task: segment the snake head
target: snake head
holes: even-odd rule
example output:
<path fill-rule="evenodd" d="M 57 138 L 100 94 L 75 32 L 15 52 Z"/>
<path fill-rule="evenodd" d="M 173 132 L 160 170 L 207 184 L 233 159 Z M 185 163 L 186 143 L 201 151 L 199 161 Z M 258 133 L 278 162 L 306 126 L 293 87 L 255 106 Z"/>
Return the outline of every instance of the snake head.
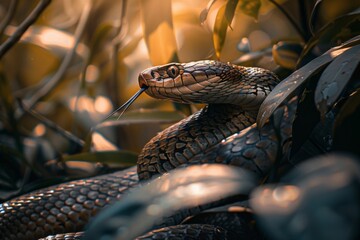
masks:
<path fill-rule="evenodd" d="M 147 87 L 146 93 L 155 98 L 166 99 L 170 99 L 177 102 L 188 103 L 230 103 L 243 106 L 244 107 L 252 105 L 259 105 L 265 97 L 278 82 L 275 75 L 265 69 L 244 67 L 212 60 L 206 60 L 187 63 L 171 63 L 146 69 L 139 74 L 139 83 L 140 87 Z"/>

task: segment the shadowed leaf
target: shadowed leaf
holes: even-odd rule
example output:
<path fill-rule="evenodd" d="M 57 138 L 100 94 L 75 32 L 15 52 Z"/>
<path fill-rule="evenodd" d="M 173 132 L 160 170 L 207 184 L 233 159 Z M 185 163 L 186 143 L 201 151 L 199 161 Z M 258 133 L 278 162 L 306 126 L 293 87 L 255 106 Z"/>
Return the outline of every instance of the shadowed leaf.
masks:
<path fill-rule="evenodd" d="M 274 44 L 272 49 L 272 53 L 275 63 L 276 63 L 280 66 L 285 68 L 294 70 L 296 67 L 297 62 L 300 54 L 302 50 L 302 45 L 300 44 L 301 43 L 280 41 L 276 44 Z"/>
<path fill-rule="evenodd" d="M 326 113 L 333 105 L 339 97 L 350 80 L 353 74 L 357 67 L 360 60 L 360 45 L 351 48 L 346 51 L 338 57 L 325 69 L 320 78 L 315 92 L 315 103 L 322 117 L 323 118 Z"/>
<path fill-rule="evenodd" d="M 338 45 L 343 42 L 351 38 L 360 34 L 360 10 L 358 9 L 353 12 L 338 18 L 328 24 L 319 31 L 310 39 L 304 47 L 304 49 L 299 59 L 298 68 L 304 65 L 314 58 L 323 53 L 332 47 Z"/>
<path fill-rule="evenodd" d="M 259 127 L 263 126 L 267 120 L 278 107 L 282 103 L 287 99 L 295 94 L 299 87 L 303 85 L 311 76 L 319 71 L 328 64 L 336 57 L 340 55 L 349 48 L 338 48 L 338 47 L 330 50 L 326 53 L 319 57 L 313 60 L 309 63 L 303 67 L 296 71 L 284 80 L 275 87 L 264 101 L 260 107 L 259 112 L 257 119 L 257 123 Z"/>
<path fill-rule="evenodd" d="M 212 164 L 210 165 L 193 166 L 182 169 L 179 169 L 155 179 L 140 187 L 134 190 L 124 198 L 105 211 L 99 214 L 89 227 L 87 234 L 88 239 L 98 239 L 99 234 L 106 232 L 111 235 L 116 235 L 116 239 L 133 239 L 151 228 L 158 220 L 175 213 L 178 210 L 197 206 L 215 201 L 231 196 L 241 194 L 247 195 L 257 185 L 257 181 L 251 173 L 239 168 L 235 168 L 223 165 Z"/>
<path fill-rule="evenodd" d="M 333 149 L 339 151 L 347 151 L 356 154 L 360 157 L 359 141 L 360 143 L 360 124 L 359 126 L 360 118 L 360 90 L 358 89 L 357 91 L 350 95 L 348 99 L 344 104 L 337 115 L 335 121 L 333 130 L 334 138 Z"/>
<path fill-rule="evenodd" d="M 241 0 L 239 4 L 239 7 L 240 9 L 243 13 L 256 19 L 258 18 L 259 11 L 261 6 L 261 1 L 259 0 Z"/>

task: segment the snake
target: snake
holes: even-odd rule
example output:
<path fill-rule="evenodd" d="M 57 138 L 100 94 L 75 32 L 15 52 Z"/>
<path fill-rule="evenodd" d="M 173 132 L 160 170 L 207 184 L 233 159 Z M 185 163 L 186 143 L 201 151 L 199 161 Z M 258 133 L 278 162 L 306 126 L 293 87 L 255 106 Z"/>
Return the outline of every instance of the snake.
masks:
<path fill-rule="evenodd" d="M 244 168 L 253 172 L 261 178 L 266 177 L 276 159 L 279 147 L 279 136 L 271 124 L 267 124 L 259 130 L 255 123 L 259 107 L 266 97 L 280 81 L 274 73 L 268 70 L 256 67 L 245 67 L 213 60 L 205 60 L 185 63 L 171 63 L 146 69 L 139 74 L 138 82 L 140 87 L 144 87 L 147 94 L 158 99 L 170 99 L 175 102 L 186 103 L 206 103 L 205 107 L 159 133 L 144 146 L 138 157 L 137 166 L 112 173 L 85 179 L 76 180 L 34 191 L 0 204 L 0 239 L 36 239 L 56 234 L 81 231 L 88 222 L 92 218 L 104 207 L 115 201 L 120 201 L 128 190 L 138 185 L 140 181 L 147 180 L 168 172 L 180 166 L 185 165 L 208 163 L 222 163 Z M 281 133 L 284 139 L 290 138 L 292 115 L 289 107 L 284 109 L 282 117 Z M 211 232 L 215 229 L 206 229 Z"/>

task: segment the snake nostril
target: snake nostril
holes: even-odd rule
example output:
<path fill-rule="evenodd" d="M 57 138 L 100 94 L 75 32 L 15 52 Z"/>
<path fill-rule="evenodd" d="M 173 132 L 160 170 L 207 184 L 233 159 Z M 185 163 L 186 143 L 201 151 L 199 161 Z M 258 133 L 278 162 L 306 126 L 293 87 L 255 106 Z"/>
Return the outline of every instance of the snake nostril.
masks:
<path fill-rule="evenodd" d="M 144 74 L 139 74 L 138 80 L 140 88 L 147 87 L 148 87 L 148 84 L 144 76 L 142 75 Z"/>

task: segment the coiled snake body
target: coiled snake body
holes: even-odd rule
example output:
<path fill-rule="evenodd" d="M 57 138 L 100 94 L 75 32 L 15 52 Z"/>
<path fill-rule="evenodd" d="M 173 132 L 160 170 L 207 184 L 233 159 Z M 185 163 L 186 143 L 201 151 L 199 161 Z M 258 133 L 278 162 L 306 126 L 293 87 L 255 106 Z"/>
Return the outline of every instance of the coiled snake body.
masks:
<path fill-rule="evenodd" d="M 276 156 L 278 145 L 277 138 L 273 128 L 267 124 L 260 132 L 254 124 L 258 108 L 267 95 L 280 80 L 270 71 L 259 68 L 243 67 L 216 61 L 199 61 L 188 63 L 173 63 L 147 69 L 139 75 L 139 85 L 148 87 L 146 93 L 153 97 L 162 99 L 169 98 L 177 102 L 194 103 L 209 103 L 205 108 L 163 131 L 146 144 L 138 159 L 137 172 L 134 167 L 126 170 L 83 180 L 78 180 L 39 190 L 22 196 L 0 205 L 0 239 L 35 239 L 52 234 L 80 231 L 88 221 L 94 215 L 103 207 L 113 201 L 120 199 L 125 191 L 138 183 L 138 179 L 148 179 L 155 175 L 164 173 L 183 164 L 196 164 L 204 162 L 212 162 L 230 164 L 246 168 L 263 177 L 267 174 Z M 289 135 L 289 118 L 282 127 L 282 131 L 285 135 Z"/>

